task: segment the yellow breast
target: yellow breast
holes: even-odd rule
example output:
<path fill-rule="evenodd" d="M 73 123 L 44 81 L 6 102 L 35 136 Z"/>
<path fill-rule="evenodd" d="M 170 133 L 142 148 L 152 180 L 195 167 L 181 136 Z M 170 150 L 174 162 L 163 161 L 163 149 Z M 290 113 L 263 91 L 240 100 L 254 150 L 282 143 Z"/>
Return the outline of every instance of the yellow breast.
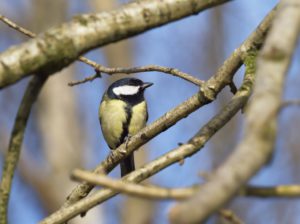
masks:
<path fill-rule="evenodd" d="M 140 130 L 146 125 L 147 117 L 147 106 L 145 101 L 133 106 L 128 106 L 124 101 L 116 99 L 108 99 L 108 95 L 105 95 L 100 105 L 99 110 L 99 116 L 103 135 L 107 143 L 112 150 L 119 146 L 124 140 L 124 133 L 131 135 L 131 136 L 135 134 Z M 127 111 L 124 109 L 127 108 Z M 130 109 L 128 112 L 128 108 Z"/>
<path fill-rule="evenodd" d="M 132 112 L 131 119 L 129 125 L 129 133 L 130 135 L 134 135 L 146 125 L 147 117 L 147 105 L 145 101 L 142 102 L 132 107 Z"/>
<path fill-rule="evenodd" d="M 122 134 L 123 130 L 123 122 L 127 120 L 127 115 L 124 109 L 126 105 L 123 101 L 119 100 L 110 100 L 108 101 L 102 101 L 102 102 L 99 109 L 99 114 L 102 132 L 105 139 L 110 148 L 114 149 L 115 148 L 120 144 L 120 138 Z"/>

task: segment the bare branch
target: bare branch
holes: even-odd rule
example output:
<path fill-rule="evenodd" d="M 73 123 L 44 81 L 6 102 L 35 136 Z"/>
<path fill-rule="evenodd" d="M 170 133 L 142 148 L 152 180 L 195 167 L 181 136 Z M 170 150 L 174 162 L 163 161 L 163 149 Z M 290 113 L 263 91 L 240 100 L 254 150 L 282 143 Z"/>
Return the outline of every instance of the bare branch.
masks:
<path fill-rule="evenodd" d="M 97 63 L 96 62 L 84 57 L 81 56 L 77 59 L 84 63 L 89 65 L 95 69 L 96 73 L 95 75 L 91 76 L 79 81 L 76 81 L 68 83 L 69 86 L 72 86 L 81 84 L 92 81 L 97 78 L 101 78 L 101 72 L 111 75 L 120 73 L 129 74 L 143 72 L 147 72 L 156 71 L 164 73 L 173 75 L 174 76 L 179 77 L 196 85 L 200 86 L 205 82 L 194 77 L 189 74 L 182 72 L 177 69 L 154 65 L 143 66 L 139 67 L 127 68 L 112 68 L 106 67 Z M 0 14 L 0 20 L 2 21 L 10 27 L 32 38 L 36 37 L 36 34 L 22 27 L 6 17 Z"/>
<path fill-rule="evenodd" d="M 233 117 L 246 103 L 249 96 L 250 96 L 252 83 L 254 78 L 252 74 L 246 73 L 245 79 L 242 86 L 225 108 L 210 121 L 187 143 L 169 152 L 139 169 L 132 172 L 128 175 L 124 177 L 124 180 L 132 182 L 139 182 L 153 175 L 161 170 L 194 154 L 200 150 L 209 139 Z M 87 183 L 83 183 L 74 189 L 63 208 L 53 214 L 41 222 L 41 224 L 51 224 L 64 222 L 81 213 L 117 194 L 117 192 L 108 189 L 100 190 L 88 198 L 84 198 L 93 187 Z M 138 144 L 140 139 L 144 140 L 146 139 L 142 137 L 146 128 L 131 138 L 127 145 L 127 152 L 124 147 L 124 144 L 120 147 L 112 152 L 109 156 L 94 172 L 103 173 L 110 171 L 120 160 L 135 149 L 133 144 Z M 222 73 L 223 75 L 223 80 L 228 74 L 221 72 L 225 70 L 220 68 L 219 72 L 209 80 L 210 84 L 218 84 L 214 81 Z M 268 25 L 264 23 L 262 27 L 266 29 Z M 259 42 L 255 35 L 250 40 L 256 39 Z M 228 65 L 229 61 L 226 61 L 223 66 Z M 248 39 L 244 44 L 250 44 Z M 168 113 L 174 113 L 174 110 Z M 119 153 L 118 150 L 122 150 Z"/>
<path fill-rule="evenodd" d="M 108 188 L 117 192 L 139 197 L 151 199 L 168 200 L 168 199 L 181 200 L 186 199 L 190 197 L 195 195 L 201 189 L 201 185 L 194 185 L 190 187 L 180 188 L 165 188 L 153 185 L 143 185 L 135 183 L 120 179 L 113 179 L 105 175 L 101 174 L 97 174 L 87 171 L 76 169 L 71 174 L 72 179 L 79 181 L 85 181 L 93 185 L 96 185 Z M 259 186 L 249 185 L 242 188 L 239 192 L 239 196 L 267 198 L 268 197 L 300 197 L 300 185 L 288 185 L 268 186 L 270 187 L 263 186 Z"/>
<path fill-rule="evenodd" d="M 22 33 L 31 38 L 37 37 L 35 36 L 37 35 L 32 32 L 18 25 L 11 20 L 6 17 L 5 16 L 0 14 L 0 20 L 6 24 L 10 27 Z"/>
<path fill-rule="evenodd" d="M 283 102 L 282 103 L 281 107 L 284 108 L 290 106 L 300 106 L 300 100 L 287 100 Z"/>
<path fill-rule="evenodd" d="M 38 75 L 40 76 L 33 77 L 27 87 L 17 113 L 13 129 L 11 135 L 7 153 L 5 157 L 4 166 L 1 182 L 0 189 L 0 224 L 7 224 L 7 214 L 8 202 L 13 178 L 16 167 L 20 156 L 21 148 L 28 119 L 32 106 L 36 99 L 43 85 L 47 78 L 47 76 L 43 75 Z"/>
<path fill-rule="evenodd" d="M 142 185 L 130 182 L 123 181 L 120 179 L 116 180 L 106 176 L 106 175 L 97 174 L 90 172 L 82 170 L 76 169 L 71 174 L 72 179 L 79 181 L 85 181 L 91 184 L 106 187 L 112 190 L 129 195 L 149 199 L 153 199 L 166 200 L 170 199 L 179 200 L 185 199 L 194 195 L 198 191 L 201 186 L 199 185 L 195 185 L 191 187 L 181 188 L 164 188 L 153 185 Z M 231 223 L 236 224 L 242 224 L 243 222 L 231 211 L 226 209 L 220 209 L 219 213 L 222 217 Z M 249 190 L 247 188 L 247 193 Z"/>
<path fill-rule="evenodd" d="M 39 35 L 33 40 L 7 50 L 0 54 L 0 88 L 10 85 L 27 76 L 34 73 L 36 74 L 40 71 L 46 70 L 53 73 L 65 67 L 71 63 L 82 54 L 92 49 L 136 35 L 151 29 L 171 22 L 200 12 L 206 9 L 230 1 L 228 0 L 212 0 L 208 1 L 188 0 L 184 1 L 164 0 L 159 1 L 155 0 L 141 0 L 127 4 L 117 10 L 95 14 L 88 14 L 75 17 L 72 21 L 53 28 L 44 33 Z"/>
<path fill-rule="evenodd" d="M 91 82 L 98 78 L 101 78 L 102 76 L 100 72 L 96 71 L 96 74 L 93 75 L 85 78 L 82 80 L 69 82 L 68 85 L 72 87 L 73 86 L 74 86 L 86 83 L 87 82 Z"/>
<path fill-rule="evenodd" d="M 135 196 L 142 197 L 150 199 L 164 199 L 162 200 L 171 199 L 180 200 L 185 199 L 193 195 L 199 187 L 199 186 L 184 188 L 171 189 L 158 187 L 153 185 L 146 185 L 146 186 L 124 181 L 120 179 L 116 180 L 108 177 L 105 175 L 97 174 L 90 172 L 76 169 L 72 173 L 72 179 L 81 181 L 85 181 L 93 185 L 97 185 L 109 188 L 115 191 Z"/>
<path fill-rule="evenodd" d="M 94 63 L 87 63 L 93 66 L 96 70 L 96 72 L 105 73 L 109 74 L 109 75 L 121 73 L 126 74 L 130 74 L 142 72 L 149 72 L 156 71 L 172 75 L 181 78 L 194 84 L 198 86 L 200 86 L 205 82 L 190 75 L 190 74 L 179 71 L 178 69 L 161 66 L 155 65 L 150 65 L 138 67 L 124 68 L 110 68 Z M 70 81 L 69 85 L 72 86 L 84 83 L 88 81 L 92 81 L 100 76 L 96 74 L 81 81 L 71 82 Z"/>
<path fill-rule="evenodd" d="M 277 127 L 277 113 L 281 104 L 281 98 L 285 75 L 289 66 L 294 48 L 299 34 L 300 26 L 300 6 L 298 0 L 283 0 L 281 4 L 269 34 L 257 62 L 257 78 L 253 98 L 248 109 L 246 119 L 246 128 L 244 137 L 234 152 L 224 164 L 215 171 L 210 179 L 194 197 L 173 207 L 170 213 L 170 218 L 172 223 L 200 223 L 207 219 L 210 215 L 233 197 L 238 191 L 263 165 L 271 155 L 273 150 Z M 197 210 L 193 209 L 196 205 Z"/>
<path fill-rule="evenodd" d="M 6 24 L 10 27 L 18 31 L 31 38 L 35 38 L 37 35 L 29 30 L 17 24 L 11 20 L 4 16 L 0 14 L 0 20 Z M 84 57 L 81 56 L 77 59 L 91 66 L 96 69 L 97 68 L 102 65 L 100 65 L 93 61 Z M 84 82 L 89 81 L 91 80 L 84 80 L 80 82 Z M 97 75 L 101 77 L 99 73 L 98 72 L 95 76 Z"/>
<path fill-rule="evenodd" d="M 145 143 L 158 134 L 171 126 L 187 114 L 189 114 L 190 107 L 186 107 L 185 105 L 193 104 L 197 107 L 203 106 L 197 99 L 205 98 L 203 95 L 208 97 L 213 100 L 219 91 L 220 92 L 226 84 L 230 84 L 235 73 L 242 63 L 242 59 L 249 49 L 259 48 L 263 41 L 267 31 L 275 14 L 275 10 L 272 10 L 266 17 L 264 20 L 242 45 L 234 51 L 234 52 L 224 63 L 219 69 L 216 74 L 209 79 L 202 87 L 203 92 L 195 95 L 186 102 L 182 104 L 153 123 L 131 138 L 127 145 L 126 150 L 123 143 L 118 149 L 113 151 L 111 155 L 94 170 L 94 172 L 101 173 L 106 173 L 113 169 L 120 161 L 131 153 L 141 145 Z M 66 207 L 83 198 L 88 194 L 93 187 L 87 184 L 79 184 L 68 197 L 67 201 L 63 207 Z M 175 117 L 174 114 L 178 114 Z M 180 114 L 176 113 L 180 112 Z"/>
<path fill-rule="evenodd" d="M 85 181 L 91 184 L 106 187 L 117 192 L 133 196 L 138 197 L 149 199 L 168 200 L 168 199 L 177 200 L 182 200 L 192 196 L 196 194 L 201 189 L 201 185 L 195 185 L 191 187 L 181 188 L 164 188 L 153 185 L 143 185 L 125 181 L 113 179 L 105 175 L 97 174 L 90 172 L 76 169 L 72 173 L 72 179 L 80 181 Z M 281 185 L 279 186 L 270 187 L 252 186 L 247 186 L 241 190 L 239 194 L 242 196 L 253 197 L 300 197 L 300 185 Z M 218 211 L 218 212 L 222 218 L 226 219 L 228 223 L 239 224 L 245 223 L 232 211 L 227 209 L 222 209 Z"/>
<path fill-rule="evenodd" d="M 235 50 L 233 54 L 227 59 L 214 76 L 205 83 L 202 87 L 202 92 L 195 95 L 186 102 L 182 104 L 167 114 L 132 137 L 126 145 L 122 145 L 111 153 L 108 158 L 97 167 L 94 171 L 96 173 L 106 173 L 113 169 L 121 160 L 133 152 L 137 148 L 151 139 L 164 130 L 170 127 L 180 119 L 190 113 L 190 107 L 184 105 L 195 104 L 195 107 L 200 107 L 198 99 L 202 99 L 204 95 L 214 99 L 218 92 L 227 84 L 231 83 L 235 73 L 242 63 L 242 58 L 246 55 L 248 50 L 259 48 L 262 44 L 276 11 L 272 10 L 257 28 L 241 46 Z M 226 118 L 218 120 L 218 116 L 203 129 L 199 134 L 200 137 L 195 141 L 196 147 L 191 144 L 183 145 L 177 149 L 170 152 L 145 166 L 142 171 L 135 171 L 128 176 L 128 180 L 139 182 L 154 174 L 160 170 L 189 156 L 201 148 L 210 137 L 215 133 L 210 130 L 218 130 L 234 115 L 229 108 L 219 115 Z M 87 183 L 82 183 L 73 189 L 62 208 L 42 221 L 41 224 L 59 223 L 68 220 L 82 212 L 84 212 L 97 204 L 115 195 L 115 192 L 108 190 L 93 195 L 93 198 L 82 199 L 94 188 Z M 238 103 L 234 103 L 234 101 L 239 102 L 243 105 L 247 102 L 247 97 L 236 97 L 239 98 L 232 101 L 233 106 L 232 110 L 236 110 L 242 106 Z"/>

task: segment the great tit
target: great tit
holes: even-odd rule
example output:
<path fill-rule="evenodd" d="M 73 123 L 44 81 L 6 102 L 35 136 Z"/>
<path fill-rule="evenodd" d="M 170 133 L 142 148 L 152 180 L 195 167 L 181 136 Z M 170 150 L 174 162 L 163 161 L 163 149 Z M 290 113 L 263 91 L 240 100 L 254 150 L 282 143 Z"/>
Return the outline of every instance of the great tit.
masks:
<path fill-rule="evenodd" d="M 124 78 L 119 80 L 118 80 L 110 85 L 102 98 L 99 109 L 99 119 L 103 135 L 107 143 L 111 150 L 115 149 L 125 141 L 129 137 L 135 134 L 145 126 L 148 118 L 147 105 L 144 96 L 144 90 L 154 84 L 153 83 L 145 82 L 135 78 Z M 120 163 L 121 167 L 121 176 L 123 177 L 135 169 L 133 153 Z"/>

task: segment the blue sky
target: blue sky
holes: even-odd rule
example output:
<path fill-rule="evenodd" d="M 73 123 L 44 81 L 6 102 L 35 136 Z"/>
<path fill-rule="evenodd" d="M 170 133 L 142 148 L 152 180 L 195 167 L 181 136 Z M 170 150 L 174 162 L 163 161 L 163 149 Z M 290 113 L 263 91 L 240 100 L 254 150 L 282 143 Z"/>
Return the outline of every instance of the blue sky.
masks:
<path fill-rule="evenodd" d="M 240 45 L 255 28 L 277 1 L 267 0 L 263 2 L 258 0 L 246 1 L 233 1 L 214 10 L 208 10 L 199 14 L 147 32 L 132 39 L 133 59 L 133 66 L 153 64 L 177 68 L 194 75 L 201 79 L 208 79 L 228 56 Z M 175 165 L 166 169 L 151 179 L 155 183 L 162 186 L 177 187 L 186 186 L 203 181 L 196 175 L 200 172 L 209 172 L 222 162 L 238 142 L 238 138 L 242 135 L 243 115 L 239 114 L 236 118 L 220 131 L 204 149 L 191 158 L 187 158 L 183 166 Z M 298 132 L 299 114 L 298 108 L 287 108 L 279 115 L 279 136 L 276 146 L 276 153 L 270 165 L 266 166 L 259 174 L 254 177 L 251 183 L 265 185 L 297 183 L 299 166 L 292 158 L 298 155 L 296 150 L 299 143 L 297 136 Z M 99 158 L 104 159 L 108 152 L 108 148 L 103 140 L 97 118 L 98 106 L 102 95 L 105 90 L 105 80 L 110 78 L 104 75 L 103 79 L 74 88 L 86 132 L 88 133 L 87 142 L 86 168 L 92 168 L 100 162 Z M 260 199 L 238 198 L 229 205 L 247 223 L 279 223 L 298 223 L 300 202 L 297 198 L 292 200 L 284 199 Z M 136 75 L 142 79 L 156 84 L 146 93 L 149 111 L 149 124 L 166 112 L 194 94 L 198 89 L 191 84 L 167 75 L 154 72 Z M 178 123 L 148 143 L 149 155 L 149 161 L 177 146 L 177 142 L 185 142 L 204 124 L 211 118 L 230 95 L 227 87 L 215 102 L 200 109 Z M 37 196 L 29 186 L 17 175 L 14 182 L 10 206 L 10 210 L 16 211 L 10 217 L 12 223 L 35 223 L 45 215 Z M 7 102 L 7 95 L 15 89 L 24 89 L 28 80 L 24 80 L 15 86 L 3 91 L 0 95 L 1 114 L 0 118 L 1 126 L 7 130 L 11 129 L 14 116 L 22 91 L 18 94 L 14 94 L 7 107 L 3 107 Z M 30 17 L 30 1 L 12 0 L 0 3 L 0 12 L 12 19 L 26 26 L 21 17 Z M 299 63 L 299 49 L 298 47 L 286 84 L 285 98 L 299 98 Z M 25 41 L 16 32 L 5 29 L 5 34 L 0 33 L 0 51 L 6 50 L 9 46 Z M 118 223 L 117 219 L 113 214 L 123 197 L 119 196 L 104 205 L 107 223 Z M 155 223 L 167 223 L 167 212 L 172 202 L 159 202 L 157 206 Z M 70 5 L 68 19 L 74 15 L 91 11 L 89 6 L 81 1 L 73 1 Z M 75 79 L 92 74 L 93 70 L 87 66 L 77 63 Z M 87 54 L 89 58 L 96 60 L 101 64 L 106 64 L 105 56 L 100 51 L 94 51 Z M 30 145 L 36 145 L 37 134 L 29 130 L 26 134 L 26 142 Z M 236 82 L 240 83 L 242 76 L 242 71 L 235 78 Z M 119 175 L 119 170 L 114 170 L 112 174 L 115 178 Z M 223 139 L 226 132 L 234 139 Z M 232 125 L 235 125 L 234 133 L 230 133 Z M 0 23 L 0 28 L 6 26 Z M 280 217 L 276 211 L 281 211 Z M 106 148 L 100 152 L 99 148 Z M 219 40 L 215 35 L 220 35 Z M 212 218 L 211 223 L 216 222 Z"/>

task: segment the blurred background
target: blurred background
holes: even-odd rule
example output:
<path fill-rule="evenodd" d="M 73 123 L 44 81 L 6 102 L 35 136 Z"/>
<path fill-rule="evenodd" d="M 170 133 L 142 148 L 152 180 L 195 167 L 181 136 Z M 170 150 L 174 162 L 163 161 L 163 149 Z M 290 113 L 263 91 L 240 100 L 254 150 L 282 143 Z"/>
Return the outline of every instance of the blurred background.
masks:
<path fill-rule="evenodd" d="M 30 224 L 37 222 L 60 207 L 72 188 L 77 184 L 68 179 L 70 172 L 75 168 L 92 169 L 108 155 L 109 150 L 102 136 L 98 120 L 98 107 L 103 93 L 109 84 L 123 76 L 117 75 L 110 77 L 104 74 L 102 79 L 73 87 L 66 86 L 68 82 L 81 79 L 94 73 L 92 68 L 80 62 L 76 62 L 48 80 L 32 112 L 26 133 L 18 169 L 14 179 L 9 208 L 9 219 L 11 224 L 18 223 Z M 278 1 L 273 0 L 235 1 L 150 31 L 136 37 L 92 51 L 85 56 L 103 65 L 125 67 L 153 64 L 177 68 L 204 80 L 213 75 L 222 63 L 247 37 Z M 130 1 L 112 0 L 90 0 L 86 1 L 74 0 L 12 0 L 0 2 L 0 13 L 38 34 L 79 14 L 99 12 L 116 8 Z M 243 115 L 239 114 L 214 136 L 204 149 L 191 158 L 186 159 L 183 165 L 175 164 L 148 180 L 152 183 L 167 187 L 183 187 L 204 181 L 198 173 L 211 171 L 221 164 L 233 150 L 242 135 L 243 125 Z M 290 107 L 283 110 L 279 117 L 279 130 L 275 153 L 271 163 L 252 179 L 251 183 L 265 186 L 283 184 L 300 183 L 299 143 L 300 109 L 296 107 Z M 108 223 L 112 224 L 123 223 L 127 224 L 166 223 L 168 210 L 173 202 L 169 201 L 149 201 L 119 195 L 88 212 L 85 218 L 76 218 L 71 223 Z M 152 140 L 136 153 L 138 167 L 176 147 L 179 142 L 185 142 L 222 107 L 232 97 L 228 87 L 221 92 L 216 101 L 195 112 Z M 239 197 L 225 207 L 233 210 L 239 217 L 247 223 L 300 223 L 300 199 L 263 199 Z M 154 72 L 134 75 L 146 81 L 155 83 L 146 93 L 149 111 L 149 124 L 166 112 L 197 92 L 197 87 L 183 80 L 164 74 Z M 0 92 L 0 165 L 3 166 L 3 154 L 7 148 L 10 134 L 18 106 L 29 79 L 28 78 Z M 298 45 L 287 80 L 284 99 L 299 99 L 300 72 L 300 54 Z M 25 41 L 29 38 L 0 22 L 0 51 L 4 51 L 9 47 Z M 240 85 L 243 75 L 243 67 L 235 77 L 236 84 Z M 218 215 L 210 218 L 209 223 L 225 223 Z M 118 167 L 110 175 L 114 177 L 120 176 Z"/>

